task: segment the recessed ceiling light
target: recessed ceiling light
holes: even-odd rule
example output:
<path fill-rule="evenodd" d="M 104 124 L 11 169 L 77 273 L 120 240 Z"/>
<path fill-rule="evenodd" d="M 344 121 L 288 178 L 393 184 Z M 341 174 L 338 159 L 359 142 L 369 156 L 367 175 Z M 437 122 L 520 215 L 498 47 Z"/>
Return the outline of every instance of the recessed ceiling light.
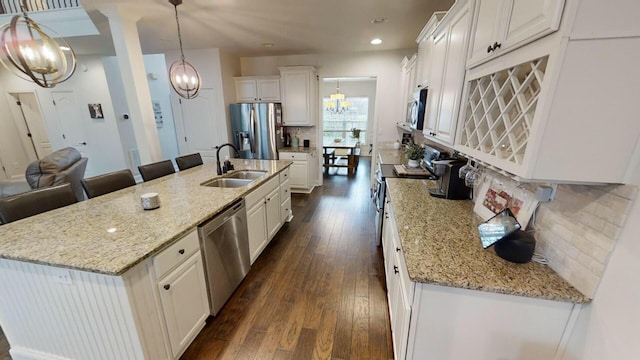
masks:
<path fill-rule="evenodd" d="M 263 43 L 262 46 L 266 48 L 270 48 L 275 46 L 275 44 L 273 43 Z"/>
<path fill-rule="evenodd" d="M 373 45 L 378 45 L 382 43 L 382 40 L 378 38 L 376 38 L 370 41 L 372 42 L 369 42 Z"/>
<path fill-rule="evenodd" d="M 379 24 L 383 23 L 387 21 L 387 19 L 383 17 L 379 17 L 374 19 L 370 22 L 374 24 Z"/>

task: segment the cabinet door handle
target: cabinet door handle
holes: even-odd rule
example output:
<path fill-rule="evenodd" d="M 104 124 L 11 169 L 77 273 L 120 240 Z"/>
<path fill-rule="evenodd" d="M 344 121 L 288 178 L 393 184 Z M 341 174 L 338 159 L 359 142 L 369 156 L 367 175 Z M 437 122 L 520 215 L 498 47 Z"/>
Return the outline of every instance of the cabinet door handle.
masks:
<path fill-rule="evenodd" d="M 185 253 L 185 250 L 184 249 L 180 249 L 179 251 L 178 249 L 179 254 L 181 254 L 181 255 Z"/>
<path fill-rule="evenodd" d="M 494 41 L 493 48 L 494 52 L 497 49 L 501 48 L 501 43 L 495 42 Z"/>
<path fill-rule="evenodd" d="M 396 252 L 400 252 L 401 249 L 398 247 L 396 247 Z"/>
<path fill-rule="evenodd" d="M 169 290 L 170 288 L 170 284 L 167 284 L 163 286 L 165 290 Z"/>
<path fill-rule="evenodd" d="M 489 45 L 487 49 L 487 53 L 491 53 L 494 49 L 493 50 L 493 46 Z"/>
<path fill-rule="evenodd" d="M 398 266 L 394 265 L 394 273 L 397 274 L 399 273 Z"/>

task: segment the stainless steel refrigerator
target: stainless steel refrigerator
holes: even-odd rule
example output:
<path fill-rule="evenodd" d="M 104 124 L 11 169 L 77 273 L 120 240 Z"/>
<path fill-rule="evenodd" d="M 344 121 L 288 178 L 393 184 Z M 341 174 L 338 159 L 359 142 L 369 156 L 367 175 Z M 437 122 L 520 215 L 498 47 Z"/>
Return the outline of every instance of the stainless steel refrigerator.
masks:
<path fill-rule="evenodd" d="M 254 159 L 269 159 L 274 160 L 278 159 L 278 149 L 283 147 L 283 139 L 282 106 L 280 103 L 239 103 L 230 105 L 230 110 L 232 133 L 234 145 L 238 148 L 239 152 L 241 158 Z"/>

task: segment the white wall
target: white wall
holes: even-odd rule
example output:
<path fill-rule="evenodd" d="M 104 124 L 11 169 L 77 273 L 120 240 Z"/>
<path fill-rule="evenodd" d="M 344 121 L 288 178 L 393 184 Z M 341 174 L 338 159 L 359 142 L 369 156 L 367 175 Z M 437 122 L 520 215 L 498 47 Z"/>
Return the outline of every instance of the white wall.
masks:
<path fill-rule="evenodd" d="M 592 302 L 584 307 L 581 312 L 564 357 L 567 360 L 635 359 L 640 358 L 640 343 L 637 338 L 640 333 L 640 243 L 637 226 L 640 221 L 640 200 L 636 197 L 615 248 L 610 258 L 602 279 Z"/>
<path fill-rule="evenodd" d="M 0 83 L 0 108 L 5 109 L 5 111 L 0 112 L 0 164 L 5 167 L 5 171 L 0 170 L 0 180 L 9 179 L 17 179 L 24 178 L 24 172 L 29 162 L 27 154 L 23 149 L 22 143 L 19 136 L 25 136 L 18 133 L 18 130 L 12 117 L 7 100 L 6 92 L 2 83 Z"/>
<path fill-rule="evenodd" d="M 85 174 L 87 177 L 124 168 L 126 165 L 120 142 L 116 121 L 103 67 L 100 57 L 92 56 L 83 56 L 78 58 L 78 68 L 75 74 L 68 80 L 52 89 L 41 88 L 30 82 L 21 79 L 4 69 L 0 69 L 0 87 L 5 92 L 35 92 L 39 101 L 51 142 L 54 150 L 64 147 L 63 140 L 57 128 L 56 112 L 52 100 L 51 91 L 73 91 L 77 103 L 78 113 L 85 126 L 88 146 L 90 150 L 90 156 Z M 104 119 L 91 119 L 87 105 L 94 103 L 102 104 Z M 8 111 L 0 112 L 0 123 L 5 123 L 12 120 Z M 8 109 L 5 96 L 0 96 L 0 108 Z"/>

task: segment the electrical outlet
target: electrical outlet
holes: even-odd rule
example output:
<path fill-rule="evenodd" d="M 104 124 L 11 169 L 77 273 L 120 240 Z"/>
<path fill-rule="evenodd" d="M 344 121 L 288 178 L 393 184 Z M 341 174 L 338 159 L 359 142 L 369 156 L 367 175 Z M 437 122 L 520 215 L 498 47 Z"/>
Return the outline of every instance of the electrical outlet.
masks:
<path fill-rule="evenodd" d="M 70 271 L 66 270 L 58 269 L 54 269 L 56 270 L 52 270 L 53 280 L 58 283 L 69 285 L 73 283 Z"/>

